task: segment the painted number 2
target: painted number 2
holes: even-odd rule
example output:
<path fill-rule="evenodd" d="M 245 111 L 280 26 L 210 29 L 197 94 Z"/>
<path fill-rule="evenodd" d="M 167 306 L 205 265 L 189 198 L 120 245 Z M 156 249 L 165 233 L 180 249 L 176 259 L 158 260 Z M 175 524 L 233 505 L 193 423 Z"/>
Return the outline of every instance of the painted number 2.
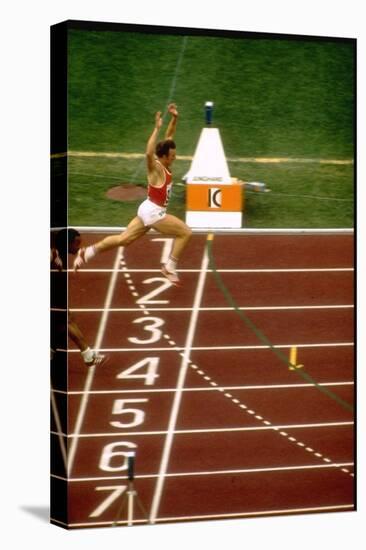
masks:
<path fill-rule="evenodd" d="M 168 304 L 170 300 L 154 300 L 152 299 L 171 287 L 171 283 L 166 279 L 161 277 L 153 277 L 143 281 L 143 284 L 150 284 L 156 282 L 162 283 L 156 288 L 150 292 L 138 299 L 136 303 L 139 304 Z"/>

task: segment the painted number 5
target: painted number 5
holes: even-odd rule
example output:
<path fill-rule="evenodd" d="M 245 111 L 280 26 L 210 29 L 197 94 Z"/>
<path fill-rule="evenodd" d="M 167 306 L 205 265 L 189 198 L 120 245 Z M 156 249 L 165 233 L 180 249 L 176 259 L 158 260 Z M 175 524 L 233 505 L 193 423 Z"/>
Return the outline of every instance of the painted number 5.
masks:
<path fill-rule="evenodd" d="M 140 399 L 118 399 L 114 401 L 112 412 L 113 415 L 119 415 L 124 420 L 114 421 L 109 422 L 113 427 L 120 428 L 128 428 L 137 426 L 143 423 L 145 418 L 145 414 L 142 410 L 134 408 L 129 407 L 129 404 L 142 403 L 147 403 L 149 399 L 144 398 Z"/>

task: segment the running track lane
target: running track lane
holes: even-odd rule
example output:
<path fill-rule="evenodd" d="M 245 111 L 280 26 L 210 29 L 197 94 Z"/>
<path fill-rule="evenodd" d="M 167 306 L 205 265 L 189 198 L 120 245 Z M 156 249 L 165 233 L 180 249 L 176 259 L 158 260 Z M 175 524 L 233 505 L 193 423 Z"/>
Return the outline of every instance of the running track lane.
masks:
<path fill-rule="evenodd" d="M 115 519 L 126 484 L 125 451 L 136 450 L 136 486 L 139 496 L 150 514 L 155 500 L 156 522 L 316 511 L 346 510 L 354 508 L 353 447 L 353 415 L 294 372 L 259 342 L 234 311 L 229 309 L 209 270 L 204 276 L 204 285 L 188 358 L 188 367 L 180 392 L 176 421 L 169 431 L 186 344 L 206 237 L 195 235 L 181 264 L 184 286 L 181 290 L 164 286 L 157 268 L 170 243 L 153 234 L 126 251 L 120 264 L 101 347 L 110 351 L 109 363 L 94 374 L 82 423 L 70 483 L 70 525 L 76 527 L 110 524 Z M 217 235 L 212 243 L 216 266 L 235 301 L 276 346 L 286 354 L 296 344 L 298 360 L 315 380 L 348 402 L 353 399 L 353 257 L 352 235 L 321 235 L 263 236 Z M 93 269 L 70 275 L 70 305 L 89 340 L 95 342 L 116 253 L 96 257 Z M 78 353 L 71 351 L 69 365 L 69 437 L 71 441 L 85 386 L 86 373 Z M 159 477 L 164 446 L 169 433 L 170 445 L 163 474 Z M 61 463 L 54 469 L 53 484 L 61 484 L 64 474 Z M 52 444 L 59 445 L 58 427 L 53 425 Z M 134 523 L 145 521 L 143 514 L 136 509 Z M 139 370 L 126 375 L 126 369 L 140 364 Z M 156 497 L 158 482 L 161 490 L 161 500 Z M 55 392 L 56 404 L 64 394 Z M 133 378 L 150 372 L 150 378 Z"/>

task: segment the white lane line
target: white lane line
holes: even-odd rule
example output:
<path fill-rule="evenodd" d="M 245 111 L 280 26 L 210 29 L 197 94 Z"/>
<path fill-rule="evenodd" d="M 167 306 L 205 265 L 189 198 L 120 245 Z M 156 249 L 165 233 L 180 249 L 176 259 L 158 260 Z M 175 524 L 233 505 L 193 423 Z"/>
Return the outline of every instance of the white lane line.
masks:
<path fill-rule="evenodd" d="M 201 471 L 167 473 L 165 477 L 170 478 L 195 477 L 205 476 L 220 476 L 238 474 L 266 473 L 271 472 L 293 471 L 304 470 L 310 470 L 329 469 L 339 467 L 354 467 L 354 462 L 343 462 L 336 465 L 332 464 L 293 465 L 292 466 L 257 468 L 235 469 L 205 471 Z M 51 473 L 51 477 L 65 481 L 72 482 L 91 482 L 117 480 L 125 480 L 127 476 L 104 476 L 77 478 L 72 478 L 68 479 Z M 154 479 L 158 477 L 158 474 L 141 474 L 135 476 L 135 479 Z"/>
<path fill-rule="evenodd" d="M 202 299 L 204 286 L 206 278 L 206 269 L 209 263 L 209 260 L 206 247 L 205 245 L 203 257 L 194 300 L 193 309 L 188 329 L 185 346 L 178 379 L 168 429 L 168 433 L 166 438 L 160 466 L 159 474 L 153 498 L 150 515 L 150 522 L 153 523 L 156 521 L 161 498 L 171 450 L 177 420 L 186 376 L 190 362 L 190 356 L 198 318 L 200 304 Z"/>
<path fill-rule="evenodd" d="M 339 304 L 337 305 L 310 305 L 312 306 L 300 305 L 272 306 L 241 306 L 236 308 L 232 307 L 200 307 L 198 311 L 202 312 L 233 311 L 237 310 L 248 311 L 252 311 L 301 310 L 353 309 L 355 304 Z M 192 307 L 152 307 L 148 309 L 150 313 L 159 312 L 192 312 Z M 96 313 L 103 312 L 105 308 L 73 308 L 69 311 L 77 313 Z M 142 310 L 141 306 L 138 308 L 110 308 L 109 313 L 137 312 Z M 55 310 L 51 308 L 51 311 L 58 311 L 60 310 Z"/>
<path fill-rule="evenodd" d="M 51 405 L 55 423 L 56 425 L 60 448 L 62 456 L 65 469 L 65 473 L 67 470 L 67 454 L 64 435 L 62 433 L 62 427 L 57 405 L 56 400 L 54 394 L 54 392 L 51 386 Z"/>
<path fill-rule="evenodd" d="M 314 388 L 314 384 L 306 383 L 294 383 L 292 384 L 271 384 L 261 385 L 239 386 L 225 386 L 223 390 L 262 390 L 285 389 Z M 115 390 L 91 390 L 87 392 L 90 395 L 105 395 L 137 393 L 173 393 L 177 390 L 174 388 L 158 388 L 156 389 L 135 389 L 125 390 L 121 389 Z M 210 386 L 196 387 L 189 387 L 181 389 L 184 392 L 196 392 L 217 391 L 218 384 L 211 381 Z M 341 382 L 329 382 L 319 383 L 318 386 L 331 387 L 355 386 L 353 381 L 343 381 Z M 66 395 L 81 395 L 85 393 L 83 390 L 73 390 L 69 391 L 59 390 L 52 390 L 52 393 Z M 204 378 L 208 380 L 208 377 Z"/>
<path fill-rule="evenodd" d="M 75 438 L 72 441 L 68 456 L 68 475 L 70 477 L 75 457 L 78 441 L 78 435 L 80 434 L 82 425 L 84 418 L 89 397 L 88 393 L 92 385 L 96 366 L 89 367 L 84 388 L 84 394 L 81 400 L 79 411 L 76 420 L 74 431 Z M 94 349 L 99 350 L 103 339 L 109 314 L 109 309 L 111 304 L 118 275 L 117 267 L 119 266 L 123 251 L 121 247 L 117 249 L 114 265 L 115 270 L 112 273 L 109 284 L 105 301 L 103 314 L 101 318 L 94 347 Z"/>
<path fill-rule="evenodd" d="M 291 228 L 277 228 L 273 229 L 249 228 L 234 229 L 226 228 L 215 228 L 214 232 L 211 228 L 192 228 L 193 234 L 205 235 L 209 232 L 216 234 L 227 235 L 253 235 L 267 237 L 268 235 L 285 236 L 292 236 L 303 237 L 309 235 L 324 235 L 327 237 L 335 237 L 346 236 L 352 239 L 355 233 L 354 228 L 346 228 L 341 228 Z M 76 226 L 75 229 L 83 233 L 112 234 L 119 234 L 125 230 L 127 226 Z M 150 235 L 159 235 L 158 232 L 152 229 Z M 52 228 L 52 232 L 61 229 L 61 228 Z"/>
<path fill-rule="evenodd" d="M 229 433 L 244 432 L 267 431 L 274 430 L 280 432 L 280 430 L 301 429 L 328 428 L 351 426 L 355 425 L 353 421 L 326 422 L 320 423 L 275 425 L 268 421 L 263 421 L 264 426 L 258 425 L 258 426 L 215 428 L 185 429 L 177 430 L 173 430 L 173 435 L 191 435 L 209 433 Z M 84 439 L 91 438 L 129 436 L 169 435 L 170 430 L 152 430 L 148 431 L 133 431 L 125 432 L 121 431 L 111 432 L 67 434 L 51 431 L 52 435 L 61 435 L 70 439 L 75 437 Z M 249 413 L 248 407 L 242 404 L 238 405 L 250 414 L 254 414 L 254 410 Z M 294 442 L 297 440 L 293 438 Z"/>
<path fill-rule="evenodd" d="M 161 517 L 157 519 L 157 523 L 165 523 L 172 522 L 176 523 L 185 521 L 227 519 L 238 518 L 268 516 L 283 515 L 326 512 L 348 510 L 355 510 L 355 504 L 342 504 L 344 505 L 323 506 L 317 507 L 295 508 L 286 508 L 282 509 L 248 512 L 243 512 L 227 514 L 202 515 L 169 517 Z M 73 523 L 67 524 L 58 520 L 50 518 L 52 522 L 71 528 L 92 527 L 113 525 L 113 522 L 101 522 Z M 137 524 L 147 522 L 143 519 L 141 520 L 133 520 Z M 116 522 L 116 524 L 123 524 L 127 523 L 127 520 L 121 520 Z"/>
<path fill-rule="evenodd" d="M 221 273 L 242 273 L 246 274 L 251 273 L 307 273 L 311 272 L 315 273 L 339 272 L 354 272 L 354 267 L 334 267 L 332 268 L 220 268 L 215 271 Z M 131 273 L 161 273 L 160 269 L 152 268 L 132 268 L 128 270 Z M 109 268 L 84 268 L 81 273 L 106 273 L 114 271 Z M 196 268 L 183 268 L 178 271 L 184 273 L 198 273 L 201 271 Z M 208 273 L 212 273 L 213 269 L 208 269 L 204 270 Z M 117 271 L 124 272 L 124 268 L 121 268 Z M 69 269 L 68 272 L 73 272 L 73 269 Z M 53 270 L 52 271 L 57 272 L 57 270 Z"/>
<path fill-rule="evenodd" d="M 267 345 L 245 345 L 223 346 L 192 346 L 191 351 L 225 351 L 238 350 L 236 351 L 245 350 L 266 350 L 274 348 L 277 349 L 288 349 L 293 347 L 302 348 L 316 348 L 339 347 L 353 347 L 355 342 L 335 342 L 333 343 L 320 343 L 302 344 L 298 343 L 290 344 L 281 344 L 269 346 Z M 136 347 L 132 348 L 100 348 L 100 351 L 111 353 L 116 352 L 142 352 L 151 351 L 155 352 L 174 351 L 184 351 L 184 347 L 177 346 L 173 349 L 172 347 L 150 347 L 140 348 Z M 75 349 L 63 350 L 61 349 L 57 351 L 66 351 L 69 353 L 80 353 Z"/>

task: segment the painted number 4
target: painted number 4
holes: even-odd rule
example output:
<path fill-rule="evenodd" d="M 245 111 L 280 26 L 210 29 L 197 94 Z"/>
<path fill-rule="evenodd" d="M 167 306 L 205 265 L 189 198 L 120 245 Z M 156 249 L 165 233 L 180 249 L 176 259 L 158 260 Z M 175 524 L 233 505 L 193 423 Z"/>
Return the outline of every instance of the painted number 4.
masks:
<path fill-rule="evenodd" d="M 147 357 L 134 364 L 117 375 L 117 379 L 139 379 L 144 380 L 144 385 L 152 385 L 155 383 L 155 379 L 159 377 L 157 373 L 159 362 L 160 357 Z"/>

